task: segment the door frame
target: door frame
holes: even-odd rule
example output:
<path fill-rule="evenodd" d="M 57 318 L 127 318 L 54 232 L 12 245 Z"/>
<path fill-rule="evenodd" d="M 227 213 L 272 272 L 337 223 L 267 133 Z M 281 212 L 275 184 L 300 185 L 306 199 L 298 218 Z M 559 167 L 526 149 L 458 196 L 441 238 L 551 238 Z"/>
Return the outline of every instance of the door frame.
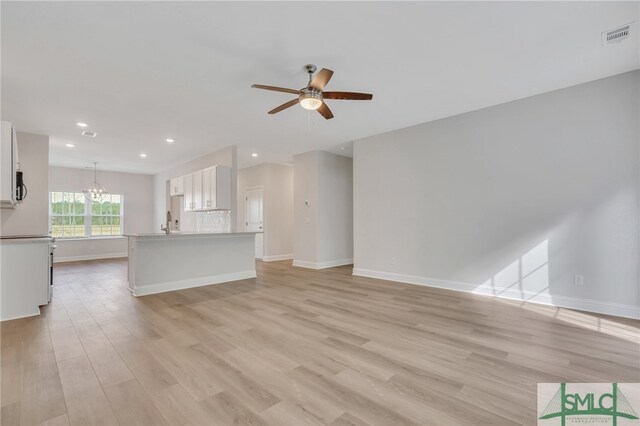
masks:
<path fill-rule="evenodd" d="M 244 189 L 245 195 L 245 209 L 244 207 L 245 215 L 245 231 L 247 231 L 248 223 L 248 199 L 247 192 L 253 190 L 260 190 L 262 197 L 262 212 L 261 210 L 262 218 L 262 251 L 261 256 L 255 258 L 262 260 L 264 256 L 265 236 L 265 228 L 264 217 L 265 205 L 264 186 L 254 186 L 252 187 L 248 187 Z"/>

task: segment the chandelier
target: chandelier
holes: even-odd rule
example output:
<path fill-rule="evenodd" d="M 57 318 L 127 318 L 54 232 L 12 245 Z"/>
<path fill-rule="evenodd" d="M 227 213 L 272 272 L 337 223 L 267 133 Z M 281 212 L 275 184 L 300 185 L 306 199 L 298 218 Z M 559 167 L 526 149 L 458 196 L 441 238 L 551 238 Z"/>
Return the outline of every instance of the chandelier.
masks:
<path fill-rule="evenodd" d="M 84 187 L 82 191 L 87 199 L 91 201 L 100 202 L 103 200 L 104 196 L 108 193 L 105 187 L 97 182 L 97 162 L 93 162 L 94 166 L 94 181 L 88 185 Z"/>

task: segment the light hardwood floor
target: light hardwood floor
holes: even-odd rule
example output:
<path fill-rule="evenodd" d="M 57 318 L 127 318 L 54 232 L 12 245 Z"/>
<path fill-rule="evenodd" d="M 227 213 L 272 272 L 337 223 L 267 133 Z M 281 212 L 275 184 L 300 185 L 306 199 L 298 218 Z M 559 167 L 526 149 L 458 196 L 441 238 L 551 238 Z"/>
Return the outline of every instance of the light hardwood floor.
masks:
<path fill-rule="evenodd" d="M 260 278 L 138 298 L 130 296 L 126 282 L 126 260 L 114 260 L 63 264 L 55 268 L 55 297 L 39 317 L 1 323 L 2 424 L 116 424 L 129 425 L 188 424 L 357 425 L 442 424 L 536 424 L 536 384 L 540 382 L 640 382 L 640 322 L 495 299 L 487 297 L 350 276 L 351 267 L 314 271 L 290 267 L 289 262 L 257 263 Z"/>

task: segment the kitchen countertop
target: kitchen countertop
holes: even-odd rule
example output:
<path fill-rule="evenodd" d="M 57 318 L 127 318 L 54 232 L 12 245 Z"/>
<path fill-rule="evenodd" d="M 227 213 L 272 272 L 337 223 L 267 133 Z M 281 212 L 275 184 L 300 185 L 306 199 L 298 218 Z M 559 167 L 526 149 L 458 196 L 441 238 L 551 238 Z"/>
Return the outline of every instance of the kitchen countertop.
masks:
<path fill-rule="evenodd" d="M 36 237 L 32 238 L 4 238 L 0 239 L 0 244 L 26 244 L 37 243 L 52 242 L 52 237 Z"/>
<path fill-rule="evenodd" d="M 140 238 L 155 237 L 199 237 L 223 236 L 242 235 L 254 235 L 262 232 L 195 232 L 173 232 L 169 234 L 162 232 L 160 233 L 151 233 L 129 234 L 125 234 L 125 236 L 130 237 Z"/>

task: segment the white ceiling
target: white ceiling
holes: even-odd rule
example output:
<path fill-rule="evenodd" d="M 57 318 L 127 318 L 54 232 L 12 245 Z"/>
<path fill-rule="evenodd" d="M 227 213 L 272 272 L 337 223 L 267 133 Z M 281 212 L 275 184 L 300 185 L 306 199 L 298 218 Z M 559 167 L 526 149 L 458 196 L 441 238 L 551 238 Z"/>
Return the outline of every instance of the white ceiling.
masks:
<path fill-rule="evenodd" d="M 102 169 L 154 173 L 232 144 L 238 144 L 241 167 L 267 161 L 288 162 L 292 155 L 316 148 L 349 155 L 352 140 L 640 68 L 638 33 L 619 45 L 602 47 L 601 32 L 639 19 L 639 2 L 471 2 L 405 3 L 383 2 L 321 2 L 305 3 L 283 2 L 1 2 L 2 119 L 12 121 L 18 130 L 51 135 L 51 164 L 81 167 L 100 160 Z M 252 83 L 301 88 L 307 81 L 302 66 L 309 62 L 336 72 L 326 89 L 371 92 L 375 96 L 371 102 L 329 101 L 336 118 L 327 121 L 296 106 L 271 117 L 265 112 L 293 97 L 287 94 L 250 89 Z M 99 134 L 95 139 L 80 136 L 79 121 L 88 123 Z M 163 141 L 169 136 L 176 140 L 171 146 Z M 66 148 L 64 143 L 75 143 L 75 149 Z"/>

